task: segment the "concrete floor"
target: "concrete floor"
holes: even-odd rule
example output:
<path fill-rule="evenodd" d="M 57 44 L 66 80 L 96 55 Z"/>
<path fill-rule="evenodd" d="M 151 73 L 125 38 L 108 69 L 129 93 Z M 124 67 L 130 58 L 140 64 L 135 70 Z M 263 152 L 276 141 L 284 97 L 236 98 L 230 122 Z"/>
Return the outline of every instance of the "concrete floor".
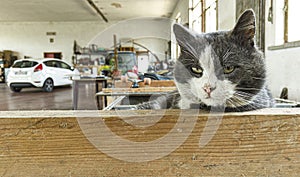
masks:
<path fill-rule="evenodd" d="M 14 93 L 10 91 L 9 87 L 5 84 L 1 83 L 0 86 L 0 111 L 17 110 L 73 110 L 72 97 L 72 87 L 68 86 L 64 87 L 55 87 L 52 93 L 48 93 L 44 92 L 39 88 L 28 88 L 24 89 L 19 93 Z"/>

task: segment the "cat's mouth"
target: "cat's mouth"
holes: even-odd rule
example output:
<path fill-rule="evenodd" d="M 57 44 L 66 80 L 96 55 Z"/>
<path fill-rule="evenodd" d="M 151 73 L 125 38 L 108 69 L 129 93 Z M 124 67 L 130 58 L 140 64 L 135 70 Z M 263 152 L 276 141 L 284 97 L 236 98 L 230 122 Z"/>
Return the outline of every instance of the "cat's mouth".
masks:
<path fill-rule="evenodd" d="M 214 93 L 210 93 L 212 94 L 202 94 L 199 99 L 199 96 L 194 96 L 198 98 L 198 102 L 201 103 L 203 103 L 208 106 L 220 106 L 231 107 L 235 107 L 238 105 L 245 105 L 246 103 L 244 100 L 236 98 L 234 95 L 235 94 L 223 94 L 225 93 L 220 94 Z M 234 104 L 237 103 L 239 104 Z"/>
<path fill-rule="evenodd" d="M 208 106 L 221 106 L 226 105 L 226 100 L 221 98 L 217 98 L 211 95 L 207 95 L 209 96 L 206 96 L 201 99 L 199 99 L 199 103 L 203 103 Z"/>
<path fill-rule="evenodd" d="M 244 100 L 233 97 L 223 100 L 224 99 L 215 99 L 211 97 L 207 97 L 205 98 L 199 99 L 198 101 L 199 103 L 203 103 L 208 106 L 223 106 L 233 108 L 245 106 L 249 104 L 249 102 Z"/>

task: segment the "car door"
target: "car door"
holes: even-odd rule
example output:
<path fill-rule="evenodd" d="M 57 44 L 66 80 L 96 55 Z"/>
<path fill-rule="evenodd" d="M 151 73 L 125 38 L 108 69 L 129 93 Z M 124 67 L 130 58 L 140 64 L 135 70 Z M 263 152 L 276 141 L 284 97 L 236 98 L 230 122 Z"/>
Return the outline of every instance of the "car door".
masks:
<path fill-rule="evenodd" d="M 62 61 L 56 61 L 58 62 L 60 67 L 59 69 L 59 73 L 60 77 L 59 76 L 60 81 L 60 85 L 68 85 L 72 84 L 72 80 L 69 78 L 73 75 L 73 71 L 71 67 L 71 66 L 66 63 Z"/>
<path fill-rule="evenodd" d="M 60 77 L 61 77 L 59 73 L 59 67 L 60 69 L 59 63 L 56 63 L 58 62 L 54 60 L 50 60 L 43 63 L 47 66 L 47 68 L 46 70 L 48 77 L 52 78 L 55 86 L 60 85 L 61 85 L 60 80 L 61 80 Z"/>

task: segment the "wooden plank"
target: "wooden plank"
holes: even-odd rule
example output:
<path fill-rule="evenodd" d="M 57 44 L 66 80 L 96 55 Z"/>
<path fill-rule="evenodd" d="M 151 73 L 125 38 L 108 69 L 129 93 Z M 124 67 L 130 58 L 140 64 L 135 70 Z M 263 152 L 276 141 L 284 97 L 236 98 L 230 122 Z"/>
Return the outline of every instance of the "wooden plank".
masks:
<path fill-rule="evenodd" d="M 225 114 L 217 131 L 210 142 L 205 147 L 199 147 L 199 139 L 208 119 L 209 114 L 203 113 L 197 115 L 196 123 L 186 141 L 169 154 L 158 159 L 145 162 L 129 162 L 113 158 L 94 147 L 87 139 L 83 133 L 77 120 L 84 120 L 85 114 L 95 118 L 97 112 L 105 122 L 106 126 L 119 137 L 136 142 L 151 142 L 168 134 L 176 125 L 180 114 L 180 110 L 166 110 L 151 112 L 147 111 L 123 112 L 87 111 L 83 112 L 65 111 L 54 111 L 0 112 L 0 176 L 7 176 L 298 176 L 300 169 L 299 131 L 300 127 L 300 109 L 269 109 L 255 112 L 237 113 L 229 113 Z M 142 128 L 131 125 L 119 116 L 125 114 L 135 115 L 128 118 L 142 119 L 146 114 L 148 119 L 155 119 L 158 115 L 163 117 L 152 126 Z M 156 144 L 162 151 L 177 138 L 171 139 L 168 144 Z M 192 115 L 187 111 L 184 115 L 184 124 L 193 121 L 188 117 Z M 131 156 L 136 155 L 133 148 Z M 118 150 L 114 147 L 109 147 L 113 150 Z M 121 154 L 123 150 L 115 151 Z"/>
<path fill-rule="evenodd" d="M 138 92 L 142 93 L 145 92 L 168 92 L 176 90 L 176 87 L 141 87 L 139 88 L 103 88 L 103 93 L 119 93 L 123 92 L 128 93 L 134 93 Z"/>

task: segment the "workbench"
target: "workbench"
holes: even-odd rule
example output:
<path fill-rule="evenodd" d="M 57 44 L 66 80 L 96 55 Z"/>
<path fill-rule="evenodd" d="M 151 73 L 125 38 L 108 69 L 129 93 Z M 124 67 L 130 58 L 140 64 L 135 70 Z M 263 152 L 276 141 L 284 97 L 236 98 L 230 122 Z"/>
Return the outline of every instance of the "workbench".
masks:
<path fill-rule="evenodd" d="M 96 100 L 99 100 L 103 102 L 99 102 L 100 107 L 98 107 L 100 110 L 107 107 L 111 107 L 111 108 L 115 105 L 119 103 L 126 98 L 128 98 L 125 104 L 130 105 L 135 105 L 144 102 L 149 101 L 150 97 L 152 98 L 150 99 L 154 99 L 157 97 L 172 91 L 176 90 L 176 87 L 153 87 L 145 86 L 147 87 L 133 88 L 103 88 L 101 92 L 96 93 L 96 97 L 100 98 Z M 119 101 L 112 102 L 112 105 L 108 105 L 107 101 L 107 97 L 117 97 L 116 99 Z M 118 97 L 122 98 L 118 100 Z M 101 106 L 102 104 L 104 107 Z"/>
<path fill-rule="evenodd" d="M 81 109 L 89 109 L 93 110 L 96 109 L 101 106 L 100 103 L 102 100 L 95 99 L 95 93 L 102 91 L 102 89 L 107 87 L 107 85 L 109 78 L 105 77 L 100 77 L 98 78 L 87 78 L 73 79 L 73 95 L 73 108 L 74 110 Z M 81 98 L 83 99 L 91 100 L 90 101 L 91 104 L 87 105 L 82 105 L 81 103 L 80 107 L 78 106 L 79 98 L 80 94 L 86 94 Z M 89 87 L 89 89 L 86 89 L 86 87 Z"/>

